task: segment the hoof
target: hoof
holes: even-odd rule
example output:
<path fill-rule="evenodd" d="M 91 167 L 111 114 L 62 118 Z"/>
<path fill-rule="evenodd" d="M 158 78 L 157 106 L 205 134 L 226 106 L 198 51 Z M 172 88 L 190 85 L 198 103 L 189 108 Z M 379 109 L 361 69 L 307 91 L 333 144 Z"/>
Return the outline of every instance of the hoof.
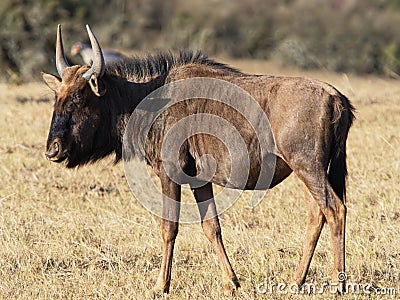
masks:
<path fill-rule="evenodd" d="M 237 278 L 234 278 L 234 279 L 227 281 L 224 284 L 224 295 L 229 297 L 234 295 L 237 289 L 240 288 L 240 284 Z"/>
<path fill-rule="evenodd" d="M 153 297 L 151 298 L 156 299 L 168 299 L 168 293 L 163 291 L 164 290 L 156 290 L 154 287 L 153 289 Z"/>
<path fill-rule="evenodd" d="M 339 272 L 338 275 L 332 277 L 332 285 L 333 283 L 336 287 L 336 293 L 340 295 L 346 293 L 346 289 L 347 285 L 346 283 L 347 279 L 347 275 L 343 272 Z"/>
<path fill-rule="evenodd" d="M 160 299 L 160 297 L 167 299 L 167 296 L 169 292 L 169 287 L 170 287 L 169 283 L 165 283 L 163 282 L 157 281 L 153 289 L 153 298 L 156 299 Z"/>
<path fill-rule="evenodd" d="M 296 276 L 296 275 L 291 278 L 290 283 L 292 285 L 297 285 L 299 288 L 302 287 L 305 282 L 306 277 L 302 278 L 298 278 L 301 276 Z"/>

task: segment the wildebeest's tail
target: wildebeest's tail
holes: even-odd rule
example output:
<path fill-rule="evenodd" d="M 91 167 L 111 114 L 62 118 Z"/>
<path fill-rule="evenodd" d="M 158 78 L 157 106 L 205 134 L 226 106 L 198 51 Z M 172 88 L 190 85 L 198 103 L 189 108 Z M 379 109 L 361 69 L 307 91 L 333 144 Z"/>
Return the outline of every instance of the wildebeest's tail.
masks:
<path fill-rule="evenodd" d="M 332 96 L 335 99 L 331 99 L 332 109 L 333 142 L 331 152 L 331 156 L 328 174 L 328 178 L 331 185 L 337 196 L 344 201 L 346 197 L 346 180 L 347 174 L 346 151 L 346 142 L 349 130 L 354 119 L 354 108 L 346 97 L 339 92 L 338 95 Z"/>

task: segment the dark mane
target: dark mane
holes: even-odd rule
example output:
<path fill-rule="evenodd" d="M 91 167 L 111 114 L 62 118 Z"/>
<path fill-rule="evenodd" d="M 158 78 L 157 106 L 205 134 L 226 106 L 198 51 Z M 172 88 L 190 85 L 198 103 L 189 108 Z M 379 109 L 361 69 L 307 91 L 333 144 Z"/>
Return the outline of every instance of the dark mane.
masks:
<path fill-rule="evenodd" d="M 148 54 L 144 57 L 135 56 L 107 66 L 106 71 L 107 74 L 120 76 L 133 81 L 139 80 L 140 81 L 145 80 L 167 74 L 172 68 L 188 64 L 203 64 L 219 70 L 222 70 L 229 73 L 242 74 L 240 71 L 225 64 L 217 62 L 208 58 L 208 56 L 200 51 L 185 50 L 181 50 L 177 55 L 170 52 L 159 52 L 155 54 Z"/>

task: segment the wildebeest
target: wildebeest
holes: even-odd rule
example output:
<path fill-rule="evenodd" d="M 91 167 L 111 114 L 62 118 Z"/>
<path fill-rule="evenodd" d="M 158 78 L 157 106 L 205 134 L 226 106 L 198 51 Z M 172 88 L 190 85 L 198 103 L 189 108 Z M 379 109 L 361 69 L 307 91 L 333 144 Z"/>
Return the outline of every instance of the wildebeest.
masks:
<path fill-rule="evenodd" d="M 117 162 L 122 158 L 122 139 L 127 122 L 134 109 L 149 93 L 171 81 L 193 77 L 212 77 L 232 82 L 250 93 L 258 102 L 268 117 L 275 142 L 275 148 L 276 164 L 270 188 L 278 184 L 294 172 L 305 185 L 308 211 L 308 223 L 303 254 L 293 279 L 299 285 L 304 283 L 315 248 L 324 223 L 328 223 L 331 233 L 334 256 L 334 279 L 345 272 L 345 231 L 346 209 L 344 202 L 347 170 L 346 163 L 346 143 L 348 132 L 354 118 L 353 107 L 347 98 L 332 86 L 319 81 L 304 78 L 249 75 L 208 58 L 200 52 L 183 51 L 178 55 L 162 53 L 141 58 L 132 58 L 111 66 L 106 66 L 99 43 L 87 25 L 88 32 L 94 53 L 93 66 L 69 65 L 64 55 L 60 24 L 57 31 L 56 64 L 59 76 L 43 73 L 43 80 L 54 91 L 56 99 L 45 154 L 48 160 L 59 162 L 65 161 L 68 168 L 74 167 L 98 160 L 115 152 Z M 203 185 L 192 189 L 198 205 L 208 200 L 207 206 L 200 209 L 203 230 L 217 254 L 222 271 L 225 290 L 229 292 L 240 286 L 224 249 L 219 221 L 213 196 L 212 183 L 222 184 L 227 181 L 229 163 L 223 154 L 227 152 L 206 134 L 189 137 L 183 146 L 182 169 L 192 175 L 198 172 L 196 160 L 204 154 L 210 154 L 219 159 L 213 179 Z M 169 178 L 160 162 L 159 144 L 151 143 L 146 145 L 145 159 L 159 177 L 163 194 L 163 217 L 161 221 L 163 244 L 163 253 L 161 267 L 155 290 L 169 293 L 174 242 L 178 232 L 179 208 L 181 186 Z M 215 101 L 205 99 L 201 105 L 194 105 L 189 100 L 171 108 L 150 132 L 154 136 L 162 136 L 165 128 L 171 120 L 179 120 L 190 114 L 212 111 L 218 111 L 220 116 L 232 121 L 231 112 L 223 108 L 214 110 Z M 238 129 L 245 141 L 253 140 L 244 124 L 239 124 Z M 257 177 L 260 167 L 257 161 L 252 161 L 249 177 Z M 245 187 L 251 190 L 255 186 L 250 183 Z M 167 198 L 177 200 L 170 203 Z M 254 147 L 248 142 L 248 148 Z"/>

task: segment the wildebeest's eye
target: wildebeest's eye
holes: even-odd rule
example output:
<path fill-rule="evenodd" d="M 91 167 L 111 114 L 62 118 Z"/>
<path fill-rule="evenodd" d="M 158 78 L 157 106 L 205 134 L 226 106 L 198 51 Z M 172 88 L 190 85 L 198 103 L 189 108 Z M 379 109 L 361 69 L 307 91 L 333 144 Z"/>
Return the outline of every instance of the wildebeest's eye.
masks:
<path fill-rule="evenodd" d="M 65 106 L 67 112 L 72 112 L 77 106 L 77 105 L 74 101 L 70 101 L 66 104 L 66 108 Z"/>
<path fill-rule="evenodd" d="M 82 100 L 82 96 L 80 93 L 76 93 L 76 94 L 70 96 L 65 103 L 65 107 L 66 111 L 70 112 L 81 106 Z"/>
<path fill-rule="evenodd" d="M 74 104 L 78 107 L 82 105 L 83 99 L 83 97 L 81 93 L 77 93 L 71 98 L 73 99 L 71 99 Z"/>

